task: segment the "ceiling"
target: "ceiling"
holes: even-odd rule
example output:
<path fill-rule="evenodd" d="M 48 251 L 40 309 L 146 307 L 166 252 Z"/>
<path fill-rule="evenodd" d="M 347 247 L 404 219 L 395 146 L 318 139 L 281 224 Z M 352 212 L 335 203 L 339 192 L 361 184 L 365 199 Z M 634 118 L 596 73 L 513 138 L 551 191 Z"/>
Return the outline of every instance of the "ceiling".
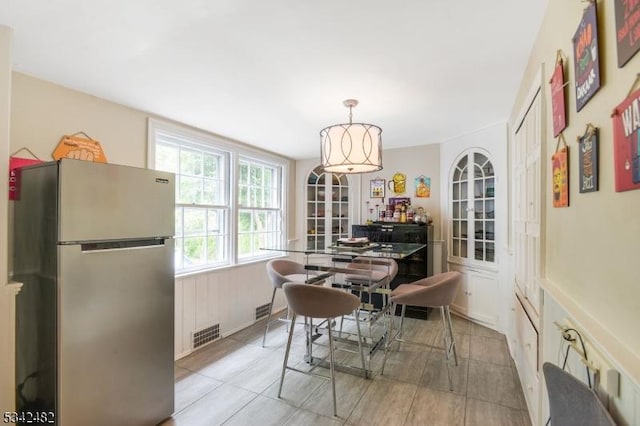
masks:
<path fill-rule="evenodd" d="M 143 110 L 296 159 L 312 158 L 319 155 L 319 130 L 325 126 L 348 121 L 348 111 L 341 102 L 348 98 L 357 98 L 361 104 L 353 110 L 353 121 L 371 123 L 382 126 L 384 149 L 441 142 L 507 120 L 548 0 L 405 0 L 279 0 L 271 1 L 249 0 L 0 0 L 0 23 L 14 28 L 12 57 L 14 70 L 141 110 Z"/>

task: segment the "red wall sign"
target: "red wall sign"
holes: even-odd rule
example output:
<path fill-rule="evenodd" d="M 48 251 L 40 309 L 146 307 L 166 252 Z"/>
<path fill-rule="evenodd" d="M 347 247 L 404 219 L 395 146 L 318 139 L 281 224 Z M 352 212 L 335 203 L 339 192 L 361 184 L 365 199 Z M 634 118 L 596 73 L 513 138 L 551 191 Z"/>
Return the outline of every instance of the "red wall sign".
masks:
<path fill-rule="evenodd" d="M 640 89 L 632 93 L 616 107 L 612 116 L 613 124 L 615 179 L 615 190 L 618 192 L 636 189 L 640 189 Z"/>
<path fill-rule="evenodd" d="M 26 166 L 34 164 L 41 163 L 41 160 L 15 157 L 10 157 L 9 162 L 9 200 L 15 200 L 19 199 L 20 193 L 20 168 Z"/>
<path fill-rule="evenodd" d="M 552 104 L 553 126 L 554 137 L 557 137 L 567 126 L 566 120 L 564 86 L 563 65 L 563 61 L 560 59 L 556 64 L 552 77 L 550 81 L 551 87 Z"/>

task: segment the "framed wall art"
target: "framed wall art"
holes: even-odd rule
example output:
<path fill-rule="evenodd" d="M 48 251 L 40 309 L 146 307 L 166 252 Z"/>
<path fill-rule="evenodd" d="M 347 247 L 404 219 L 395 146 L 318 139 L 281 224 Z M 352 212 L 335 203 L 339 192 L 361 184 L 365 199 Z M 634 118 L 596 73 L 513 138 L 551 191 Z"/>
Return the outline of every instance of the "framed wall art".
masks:
<path fill-rule="evenodd" d="M 640 1 L 634 0 L 614 0 L 615 18 L 615 31 L 617 50 L 618 67 L 621 68 L 640 50 L 640 19 L 637 18 L 640 16 Z"/>
<path fill-rule="evenodd" d="M 573 39 L 573 49 L 575 80 L 576 108 L 578 113 L 598 90 L 600 86 L 599 50 L 597 24 L 596 3 L 592 2 L 584 11 L 583 16 L 579 24 Z"/>
<path fill-rule="evenodd" d="M 370 180 L 370 198 L 385 198 L 385 190 L 386 186 L 385 183 L 385 179 L 378 178 Z"/>
<path fill-rule="evenodd" d="M 419 175 L 421 176 L 415 178 L 414 183 L 415 181 L 415 197 L 420 198 L 430 198 L 431 185 L 430 181 L 430 177 L 426 177 L 423 175 Z"/>
<path fill-rule="evenodd" d="M 569 174 L 568 170 L 569 166 L 568 151 L 568 146 L 567 146 L 563 136 L 561 134 L 556 147 L 556 151 L 552 156 L 552 181 L 553 203 L 553 207 L 569 207 Z M 563 147 L 559 149 L 560 139 L 563 143 Z"/>
<path fill-rule="evenodd" d="M 553 134 L 556 138 L 567 126 L 564 87 L 565 87 L 564 78 L 563 61 L 560 50 L 558 50 L 553 74 L 549 82 L 551 86 Z"/>
<path fill-rule="evenodd" d="M 584 135 L 577 138 L 579 149 L 579 193 L 585 193 L 598 191 L 598 177 L 599 173 L 598 164 L 598 128 L 589 123 L 585 131 Z"/>
<path fill-rule="evenodd" d="M 640 189 L 640 98 L 640 89 L 633 91 L 640 80 L 640 74 L 638 74 L 629 94 L 615 109 L 612 115 L 613 127 L 614 162 L 615 176 L 615 188 L 616 192 Z"/>

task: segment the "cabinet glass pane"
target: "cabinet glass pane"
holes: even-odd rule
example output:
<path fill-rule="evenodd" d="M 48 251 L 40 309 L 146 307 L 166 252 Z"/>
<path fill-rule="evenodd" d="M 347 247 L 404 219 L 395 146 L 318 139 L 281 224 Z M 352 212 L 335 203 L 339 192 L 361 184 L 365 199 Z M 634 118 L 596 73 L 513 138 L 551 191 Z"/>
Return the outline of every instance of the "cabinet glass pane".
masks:
<path fill-rule="evenodd" d="M 339 238 L 347 237 L 349 232 L 349 204 L 348 179 L 346 175 L 338 174 L 326 174 L 319 165 L 309 175 L 307 179 L 307 245 L 309 249 L 323 248 L 333 243 Z"/>
<path fill-rule="evenodd" d="M 452 220 L 451 233 L 452 255 L 458 257 L 485 262 L 495 262 L 493 248 L 495 237 L 495 179 L 493 166 L 488 157 L 484 154 L 470 150 L 468 155 L 463 156 L 455 166 L 452 174 L 450 207 Z"/>

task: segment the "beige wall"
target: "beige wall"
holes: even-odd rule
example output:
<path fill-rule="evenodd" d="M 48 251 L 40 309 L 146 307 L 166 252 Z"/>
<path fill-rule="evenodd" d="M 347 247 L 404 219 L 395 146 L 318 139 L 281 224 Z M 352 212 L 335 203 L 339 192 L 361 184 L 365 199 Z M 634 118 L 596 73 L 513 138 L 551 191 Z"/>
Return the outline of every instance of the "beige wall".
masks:
<path fill-rule="evenodd" d="M 147 117 L 161 118 L 145 112 L 136 110 L 22 74 L 14 72 L 12 86 L 10 151 L 14 152 L 23 147 L 27 147 L 42 160 L 51 160 L 52 153 L 63 135 L 83 131 L 91 137 L 101 142 L 109 163 L 141 167 L 147 167 Z M 290 201 L 288 218 L 293 219 L 293 209 L 295 173 L 295 162 L 289 161 L 289 177 L 287 187 L 291 189 L 288 197 Z M 290 235 L 294 234 L 294 221 L 288 221 Z M 29 155 L 21 152 L 20 156 Z"/>
<path fill-rule="evenodd" d="M 383 178 L 388 183 L 396 172 L 404 173 L 407 178 L 405 194 L 394 194 L 387 186 L 385 203 L 388 203 L 388 197 L 411 197 L 413 208 L 423 207 L 426 212 L 430 212 L 434 221 L 434 240 L 441 239 L 441 226 L 440 207 L 441 203 L 440 184 L 441 175 L 440 168 L 440 144 L 430 144 L 413 147 L 383 150 L 383 170 L 376 172 L 362 175 L 361 201 L 362 217 L 362 222 L 366 221 L 368 215 L 366 211 L 366 201 L 370 201 L 369 206 L 375 209 L 375 203 L 380 203 L 380 199 L 369 199 L 370 180 L 376 178 Z M 429 198 L 415 198 L 415 190 L 414 179 L 421 175 L 431 178 L 431 193 Z"/>
<path fill-rule="evenodd" d="M 621 348 L 607 347 L 636 380 L 640 382 L 640 339 L 638 331 L 640 320 L 640 282 L 637 265 L 640 248 L 640 190 L 616 193 L 614 189 L 612 126 L 610 115 L 614 107 L 625 98 L 640 68 L 640 52 L 620 70 L 617 66 L 613 1 L 598 1 L 600 53 L 600 65 L 603 83 L 599 91 L 580 112 L 576 113 L 572 40 L 586 2 L 550 0 L 541 30 L 531 53 L 531 57 L 510 118 L 510 128 L 514 129 L 514 122 L 536 73 L 544 65 L 543 81 L 546 130 L 544 143 L 547 160 L 555 149 L 556 141 L 552 135 L 549 79 L 553 69 L 557 50 L 561 49 L 569 63 L 564 72 L 569 82 L 566 92 L 569 127 L 563 132 L 570 149 L 570 208 L 553 208 L 548 201 L 544 208 L 545 238 L 544 253 L 545 269 L 542 274 L 548 279 L 547 289 L 552 297 L 568 296 L 573 306 L 569 313 L 587 324 L 590 320 L 595 325 L 590 330 L 596 337 L 610 335 Z M 600 191 L 581 195 L 578 189 L 578 148 L 575 137 L 583 134 L 587 123 L 600 127 Z M 542 189 L 548 193 L 552 189 L 548 167 L 542 182 Z"/>

